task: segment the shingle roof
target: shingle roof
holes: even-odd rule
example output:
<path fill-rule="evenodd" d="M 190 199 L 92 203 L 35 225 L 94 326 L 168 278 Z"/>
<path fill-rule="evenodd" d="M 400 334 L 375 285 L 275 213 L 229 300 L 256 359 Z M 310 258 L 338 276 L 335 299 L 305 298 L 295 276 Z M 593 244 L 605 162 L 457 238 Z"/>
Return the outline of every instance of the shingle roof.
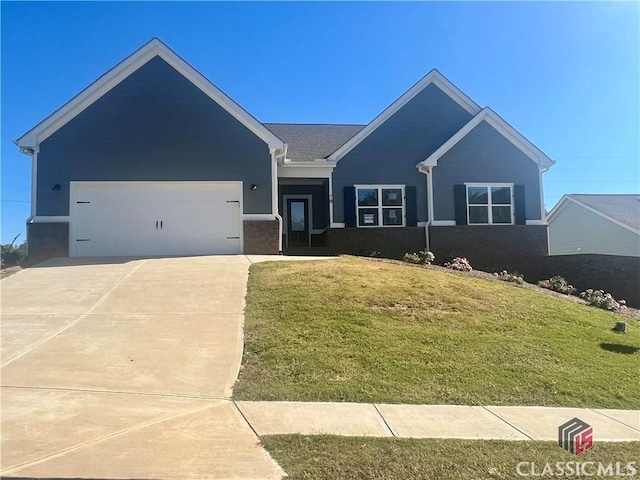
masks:
<path fill-rule="evenodd" d="M 623 195 L 611 194 L 572 194 L 570 197 L 636 230 L 640 231 L 640 195 L 634 194 Z"/>
<path fill-rule="evenodd" d="M 299 124 L 265 123 L 264 125 L 288 145 L 287 158 L 296 161 L 310 161 L 327 157 L 362 129 L 366 125 L 322 124 Z"/>

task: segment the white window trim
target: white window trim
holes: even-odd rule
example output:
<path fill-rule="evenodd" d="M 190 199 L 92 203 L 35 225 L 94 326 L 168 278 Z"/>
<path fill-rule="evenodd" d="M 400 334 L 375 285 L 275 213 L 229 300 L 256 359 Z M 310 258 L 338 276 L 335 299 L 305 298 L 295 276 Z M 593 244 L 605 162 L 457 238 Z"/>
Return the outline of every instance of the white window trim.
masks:
<path fill-rule="evenodd" d="M 510 225 L 515 225 L 515 208 L 514 187 L 514 183 L 465 183 L 467 218 L 467 225 L 489 225 L 493 226 Z M 510 205 L 511 211 L 511 223 L 492 223 L 492 207 L 490 190 L 488 193 L 488 202 L 487 206 L 489 223 L 472 223 L 470 220 L 470 208 L 468 191 L 469 187 L 484 187 L 489 189 L 493 187 L 510 187 L 510 195 L 511 201 Z M 506 206 L 506 204 L 498 204 L 495 206 Z M 483 204 L 474 205 L 472 206 L 486 206 Z"/>
<path fill-rule="evenodd" d="M 363 184 L 359 185 L 354 185 L 355 189 L 355 200 L 356 222 L 357 228 L 400 228 L 406 226 L 406 196 L 405 185 L 389 185 L 367 184 Z M 382 206 L 382 189 L 400 189 L 402 192 L 402 225 L 383 225 L 383 208 L 395 208 L 391 206 Z M 358 205 L 358 189 L 379 189 L 379 205 L 375 207 L 372 206 L 366 207 Z M 359 210 L 362 208 L 378 208 L 378 214 L 379 224 L 370 226 L 366 225 L 360 225 Z"/>

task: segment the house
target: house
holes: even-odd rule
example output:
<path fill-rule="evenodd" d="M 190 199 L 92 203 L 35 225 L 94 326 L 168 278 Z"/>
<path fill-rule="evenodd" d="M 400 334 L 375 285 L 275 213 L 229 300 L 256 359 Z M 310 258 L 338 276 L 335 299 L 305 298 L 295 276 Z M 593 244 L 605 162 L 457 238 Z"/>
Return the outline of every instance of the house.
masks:
<path fill-rule="evenodd" d="M 548 215 L 550 255 L 601 254 L 640 257 L 640 195 L 634 194 L 625 195 L 611 194 L 568 194 L 563 196 Z"/>
<path fill-rule="evenodd" d="M 159 40 L 154 38 L 16 141 L 20 149 L 32 159 L 32 211 L 27 223 L 30 256 L 37 259 L 55 256 L 117 256 L 214 254 L 341 253 L 376 251 L 391 257 L 428 248 L 442 257 L 469 252 L 479 258 L 501 255 L 547 255 L 548 249 L 543 200 L 542 175 L 554 162 L 489 108 L 481 108 L 436 70 L 430 72 L 367 125 L 262 124 Z"/>

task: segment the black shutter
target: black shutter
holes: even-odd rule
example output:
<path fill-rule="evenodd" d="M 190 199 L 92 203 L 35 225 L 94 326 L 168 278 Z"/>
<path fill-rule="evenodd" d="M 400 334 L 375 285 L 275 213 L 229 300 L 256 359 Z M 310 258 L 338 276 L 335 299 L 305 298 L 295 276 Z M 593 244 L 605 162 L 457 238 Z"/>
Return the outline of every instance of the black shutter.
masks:
<path fill-rule="evenodd" d="M 514 193 L 515 215 L 515 225 L 526 225 L 526 213 L 525 198 L 524 185 L 514 185 Z"/>
<path fill-rule="evenodd" d="M 416 186 L 405 186 L 405 200 L 406 222 L 406 226 L 411 227 L 417 226 L 417 211 L 416 190 Z"/>
<path fill-rule="evenodd" d="M 467 214 L 467 210 L 466 185 L 454 185 L 454 201 L 455 219 L 456 225 L 468 225 Z"/>
<path fill-rule="evenodd" d="M 345 227 L 357 227 L 356 210 L 356 201 L 355 186 L 345 186 L 343 190 L 344 213 L 344 217 Z"/>

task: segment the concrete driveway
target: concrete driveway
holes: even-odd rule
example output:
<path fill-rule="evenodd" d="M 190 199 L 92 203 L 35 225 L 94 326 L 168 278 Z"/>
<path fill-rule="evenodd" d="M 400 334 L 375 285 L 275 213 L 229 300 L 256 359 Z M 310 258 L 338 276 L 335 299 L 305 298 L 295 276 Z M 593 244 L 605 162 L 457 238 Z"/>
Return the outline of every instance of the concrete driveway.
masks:
<path fill-rule="evenodd" d="M 214 479 L 276 479 L 285 474 L 259 445 L 257 438 L 229 397 L 241 362 L 243 314 L 249 259 L 244 256 L 212 256 L 204 257 L 147 259 L 55 259 L 18 273 L 2 281 L 2 464 L 2 477 L 125 479 L 203 478 Z"/>

